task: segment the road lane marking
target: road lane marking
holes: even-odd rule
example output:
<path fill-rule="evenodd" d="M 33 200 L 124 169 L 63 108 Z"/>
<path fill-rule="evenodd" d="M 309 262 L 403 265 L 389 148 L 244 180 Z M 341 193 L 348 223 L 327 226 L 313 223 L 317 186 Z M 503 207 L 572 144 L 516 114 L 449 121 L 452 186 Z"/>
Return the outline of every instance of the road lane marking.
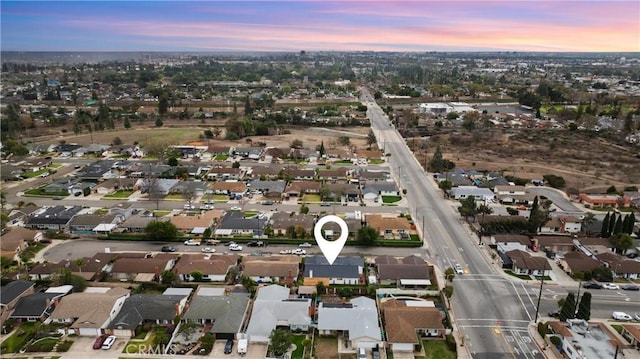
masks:
<path fill-rule="evenodd" d="M 529 311 L 524 303 L 523 299 L 522 298 L 516 288 L 513 282 L 511 282 L 511 284 L 516 294 L 522 305 L 522 306 L 526 313 L 530 321 L 532 319 L 531 314 L 530 316 Z"/>

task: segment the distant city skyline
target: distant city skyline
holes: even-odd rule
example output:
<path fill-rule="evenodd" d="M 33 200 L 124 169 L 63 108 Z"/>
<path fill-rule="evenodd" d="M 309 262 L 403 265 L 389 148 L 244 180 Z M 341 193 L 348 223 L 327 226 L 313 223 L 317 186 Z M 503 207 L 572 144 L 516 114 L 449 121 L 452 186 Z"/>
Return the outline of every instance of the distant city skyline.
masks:
<path fill-rule="evenodd" d="M 640 52 L 640 1 L 546 1 L 424 1 L 291 1 L 74 1 L 1 1 L 1 50 L 6 51 L 309 51 L 519 51 L 584 52 Z"/>

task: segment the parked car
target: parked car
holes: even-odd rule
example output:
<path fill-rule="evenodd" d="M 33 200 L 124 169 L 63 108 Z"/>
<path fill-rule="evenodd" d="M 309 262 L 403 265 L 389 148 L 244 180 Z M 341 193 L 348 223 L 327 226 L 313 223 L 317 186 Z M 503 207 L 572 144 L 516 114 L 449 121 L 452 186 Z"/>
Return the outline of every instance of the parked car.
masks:
<path fill-rule="evenodd" d="M 243 247 L 235 243 L 229 246 L 229 249 L 232 251 L 242 251 L 243 249 Z"/>
<path fill-rule="evenodd" d="M 270 200 L 266 200 L 262 202 L 262 205 L 273 205 L 274 203 L 274 202 Z"/>
<path fill-rule="evenodd" d="M 195 209 L 195 205 L 186 203 L 183 207 L 186 210 L 193 210 Z"/>
<path fill-rule="evenodd" d="M 175 252 L 178 250 L 172 246 L 163 246 L 161 249 L 162 252 Z"/>
<path fill-rule="evenodd" d="M 320 206 L 327 207 L 331 205 L 330 203 L 326 202 L 321 202 Z"/>
<path fill-rule="evenodd" d="M 583 284 L 583 288 L 590 289 L 601 289 L 603 288 L 602 284 L 595 282 L 587 282 Z"/>
<path fill-rule="evenodd" d="M 107 350 L 108 350 L 112 347 L 116 340 L 116 336 L 111 335 L 106 338 L 102 345 L 102 349 Z"/>
<path fill-rule="evenodd" d="M 616 284 L 612 283 L 604 283 L 602 286 L 603 289 L 615 290 L 619 290 L 620 288 L 620 286 Z"/>
<path fill-rule="evenodd" d="M 279 254 L 285 255 L 292 254 L 292 250 L 288 249 L 287 250 L 283 250 L 279 251 Z"/>
<path fill-rule="evenodd" d="M 200 250 L 204 253 L 215 253 L 215 249 L 209 247 L 205 247 Z"/>
<path fill-rule="evenodd" d="M 613 319 L 620 321 L 629 321 L 633 319 L 631 316 L 623 312 L 613 312 L 612 315 Z"/>
<path fill-rule="evenodd" d="M 464 274 L 464 272 L 461 266 L 462 265 L 456 264 L 455 263 L 454 269 L 457 275 L 458 274 Z"/>
<path fill-rule="evenodd" d="M 236 244 L 236 242 L 232 241 L 228 241 L 230 242 L 226 242 L 225 241 L 224 246 L 230 246 Z"/>
<path fill-rule="evenodd" d="M 191 246 L 199 246 L 202 244 L 198 241 L 195 241 L 191 239 L 190 239 L 186 241 L 185 240 L 184 245 Z"/>
<path fill-rule="evenodd" d="M 640 313 L 634 313 L 634 316 L 635 320 L 640 321 Z"/>
<path fill-rule="evenodd" d="M 108 335 L 104 334 L 99 336 L 95 339 L 95 341 L 93 345 L 93 349 L 97 350 L 102 348 L 102 346 Z"/>
<path fill-rule="evenodd" d="M 232 211 L 241 211 L 241 208 L 237 206 L 234 206 L 229 209 Z"/>
<path fill-rule="evenodd" d="M 556 311 L 552 312 L 550 312 L 548 313 L 549 317 L 554 318 L 559 318 L 560 316 L 560 312 Z"/>
<path fill-rule="evenodd" d="M 306 251 L 303 249 L 298 248 L 298 249 L 293 250 L 292 253 L 296 255 L 306 255 Z"/>
<path fill-rule="evenodd" d="M 262 247 L 264 246 L 264 242 L 260 241 L 251 241 L 247 243 L 247 246 L 252 247 Z"/>
<path fill-rule="evenodd" d="M 232 339 L 228 339 L 225 344 L 224 350 L 224 354 L 231 354 L 233 350 L 234 341 Z"/>
<path fill-rule="evenodd" d="M 312 247 L 312 244 L 311 244 L 307 242 L 303 243 L 298 246 L 301 248 L 308 248 Z"/>
<path fill-rule="evenodd" d="M 625 290 L 634 291 L 640 291 L 640 286 L 632 284 L 622 285 L 621 289 Z"/>

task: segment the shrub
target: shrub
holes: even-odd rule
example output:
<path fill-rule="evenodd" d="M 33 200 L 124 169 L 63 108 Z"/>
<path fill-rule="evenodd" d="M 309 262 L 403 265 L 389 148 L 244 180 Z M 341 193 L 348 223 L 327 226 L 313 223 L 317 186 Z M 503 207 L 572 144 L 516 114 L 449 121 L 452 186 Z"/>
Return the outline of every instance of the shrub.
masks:
<path fill-rule="evenodd" d="M 560 346 L 562 343 L 562 341 L 559 337 L 555 336 L 551 336 L 550 339 L 551 343 L 556 346 Z"/>
<path fill-rule="evenodd" d="M 58 344 L 56 350 L 58 352 L 67 352 L 70 348 L 73 343 L 74 342 L 70 340 L 66 340 Z"/>
<path fill-rule="evenodd" d="M 549 330 L 546 322 L 539 322 L 538 325 L 537 329 L 539 334 L 544 338 L 549 332 Z"/>
<path fill-rule="evenodd" d="M 446 335 L 445 340 L 447 346 L 449 350 L 450 350 L 453 352 L 457 352 L 457 347 L 455 339 L 453 336 L 454 335 L 448 334 L 450 335 Z"/>

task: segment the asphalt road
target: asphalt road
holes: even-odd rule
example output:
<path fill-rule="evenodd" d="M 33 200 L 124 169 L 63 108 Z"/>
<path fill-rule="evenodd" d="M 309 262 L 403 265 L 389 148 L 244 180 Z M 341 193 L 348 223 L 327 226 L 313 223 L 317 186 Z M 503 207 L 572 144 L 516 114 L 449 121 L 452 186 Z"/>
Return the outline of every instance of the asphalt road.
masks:
<path fill-rule="evenodd" d="M 462 338 L 456 339 L 462 341 L 474 358 L 543 358 L 528 334 L 528 326 L 535 311 L 535 302 L 531 296 L 521 296 L 516 285 L 499 275 L 495 274 L 487 258 L 481 253 L 476 244 L 477 240 L 461 222 L 455 210 L 447 201 L 443 201 L 434 181 L 426 175 L 398 133 L 389 123 L 381 108 L 375 103 L 370 95 L 363 91 L 364 102 L 366 102 L 373 129 L 379 143 L 384 143 L 385 152 L 390 153 L 389 162 L 393 174 L 398 180 L 400 187 L 407 190 L 408 205 L 420 230 L 424 229 L 426 251 L 431 261 L 443 270 L 459 262 L 466 273 L 453 281 L 454 291 L 452 302 L 455 321 L 459 327 Z"/>
<path fill-rule="evenodd" d="M 582 215 L 584 213 L 581 209 L 577 207 L 568 199 L 564 193 L 560 191 L 553 188 L 547 187 L 528 187 L 528 191 L 537 195 L 546 197 L 551 200 L 556 207 L 563 212 L 570 214 Z"/>

